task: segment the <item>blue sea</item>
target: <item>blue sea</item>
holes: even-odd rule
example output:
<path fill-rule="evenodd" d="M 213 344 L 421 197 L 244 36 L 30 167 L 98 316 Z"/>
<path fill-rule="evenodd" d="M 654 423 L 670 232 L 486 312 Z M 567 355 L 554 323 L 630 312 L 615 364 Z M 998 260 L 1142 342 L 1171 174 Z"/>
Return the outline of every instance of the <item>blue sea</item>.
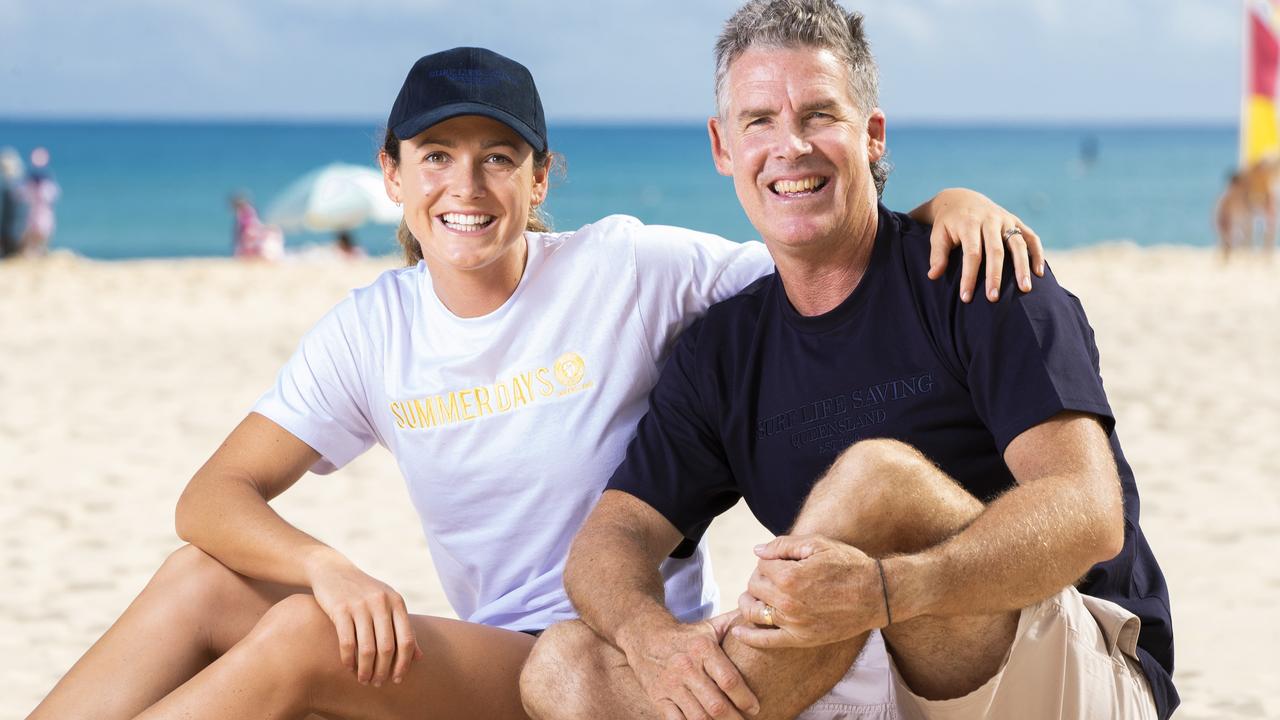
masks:
<path fill-rule="evenodd" d="M 50 148 L 53 174 L 63 188 L 53 246 L 100 259 L 229 255 L 232 221 L 227 199 L 235 192 L 247 192 L 262 211 L 286 184 L 312 169 L 335 161 L 372 164 L 379 138 L 375 124 L 200 123 L 0 121 L 0 146 L 13 146 L 25 155 L 38 144 Z M 1000 127 L 890 126 L 890 159 L 895 166 L 884 197 L 890 207 L 907 211 L 942 187 L 961 185 L 983 191 L 1029 222 L 1054 249 L 1119 240 L 1150 244 L 1210 245 L 1213 241 L 1211 210 L 1237 154 L 1235 127 Z M 731 182 L 713 171 L 704 127 L 693 124 L 668 126 L 551 126 L 551 144 L 566 157 L 566 173 L 554 185 L 547 205 L 558 229 L 572 229 L 611 213 L 630 213 L 649 223 L 675 224 L 743 240 L 757 237 L 735 199 Z M 374 253 L 394 251 L 393 227 L 367 226 L 356 233 L 361 243 Z M 290 235 L 289 248 L 330 241 L 328 236 Z"/>

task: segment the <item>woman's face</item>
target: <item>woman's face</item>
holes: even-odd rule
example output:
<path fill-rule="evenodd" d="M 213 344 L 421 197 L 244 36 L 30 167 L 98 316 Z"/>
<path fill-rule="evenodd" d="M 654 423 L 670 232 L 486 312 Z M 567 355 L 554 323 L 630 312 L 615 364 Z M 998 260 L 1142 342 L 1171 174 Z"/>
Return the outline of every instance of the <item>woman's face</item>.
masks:
<path fill-rule="evenodd" d="M 403 203 L 405 222 L 422 247 L 423 255 L 430 265 L 464 271 L 480 270 L 507 256 L 521 242 L 531 205 L 540 204 L 547 192 L 547 168 L 534 168 L 532 147 L 505 124 L 482 116 L 459 116 L 434 125 L 413 138 L 401 141 L 399 164 L 382 157 L 384 180 L 391 199 Z"/>

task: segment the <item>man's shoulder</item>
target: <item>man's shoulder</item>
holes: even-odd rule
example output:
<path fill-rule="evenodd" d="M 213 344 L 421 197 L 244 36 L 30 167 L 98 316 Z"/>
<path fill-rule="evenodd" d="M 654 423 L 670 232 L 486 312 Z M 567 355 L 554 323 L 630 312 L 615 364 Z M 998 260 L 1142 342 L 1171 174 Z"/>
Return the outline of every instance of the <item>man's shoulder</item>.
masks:
<path fill-rule="evenodd" d="M 742 358 L 746 347 L 758 336 L 768 308 L 772 304 L 771 291 L 776 281 L 774 273 L 759 278 L 734 295 L 710 306 L 706 313 L 682 332 L 676 343 L 698 367 L 705 369 L 712 367 L 722 371 L 724 358 Z"/>
<path fill-rule="evenodd" d="M 932 263 L 932 239 L 934 225 L 916 221 L 907 214 L 883 210 L 882 221 L 893 223 L 892 244 L 892 255 L 901 280 L 908 287 L 910 294 L 920 310 L 933 310 L 925 314 L 941 313 L 945 316 L 964 311 L 977 303 L 960 303 L 959 298 L 964 260 L 962 247 L 958 245 L 949 250 L 946 269 L 937 280 L 927 277 Z M 1015 277 L 1011 253 L 1005 253 L 1002 283 L 1011 286 Z M 986 254 L 984 249 L 978 284 L 980 300 L 986 271 Z"/>
<path fill-rule="evenodd" d="M 930 267 L 932 225 L 916 221 L 905 213 L 885 210 L 882 214 L 882 221 L 892 223 L 892 243 L 894 252 L 903 268 L 910 277 L 924 277 Z M 949 267 L 953 264 L 958 271 L 960 264 L 960 248 L 956 248 L 949 259 Z"/>
<path fill-rule="evenodd" d="M 758 278 L 734 295 L 710 306 L 702 322 L 718 331 L 723 331 L 738 327 L 754 325 L 759 322 L 766 307 L 766 299 L 770 296 L 776 281 L 776 273 L 771 273 Z"/>

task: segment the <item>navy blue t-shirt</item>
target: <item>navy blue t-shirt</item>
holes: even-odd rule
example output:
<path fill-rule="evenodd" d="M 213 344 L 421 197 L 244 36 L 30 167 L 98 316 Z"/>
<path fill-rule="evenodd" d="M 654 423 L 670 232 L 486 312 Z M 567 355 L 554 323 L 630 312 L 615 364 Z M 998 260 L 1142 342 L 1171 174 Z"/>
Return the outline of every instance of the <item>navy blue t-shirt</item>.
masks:
<path fill-rule="evenodd" d="M 882 207 L 869 269 L 853 293 L 835 309 L 814 318 L 800 315 L 789 302 L 777 274 L 764 277 L 734 297 L 716 305 L 680 337 L 651 396 L 650 410 L 608 486 L 650 503 L 692 542 L 700 538 L 714 518 L 744 498 L 759 521 L 776 535 L 787 533 L 815 481 L 850 443 L 869 438 L 892 438 L 914 446 L 984 503 L 1017 484 L 1001 456 L 1014 437 L 1066 410 L 1096 415 L 1109 435 L 1124 490 L 1125 544 L 1118 557 L 1095 566 L 1078 587 L 1081 592 L 1118 603 L 1142 619 L 1138 653 L 1163 719 L 1179 704 L 1172 682 L 1173 646 L 1167 587 L 1160 569 L 1139 527 L 1139 498 L 1133 474 L 1122 453 L 1100 375 L 1094 335 L 1077 298 L 1059 286 L 1050 272 L 1025 296 L 1013 286 L 1014 270 L 1006 266 L 1000 302 L 962 304 L 958 298 L 960 258 L 953 256 L 946 282 L 927 279 L 930 228 Z"/>

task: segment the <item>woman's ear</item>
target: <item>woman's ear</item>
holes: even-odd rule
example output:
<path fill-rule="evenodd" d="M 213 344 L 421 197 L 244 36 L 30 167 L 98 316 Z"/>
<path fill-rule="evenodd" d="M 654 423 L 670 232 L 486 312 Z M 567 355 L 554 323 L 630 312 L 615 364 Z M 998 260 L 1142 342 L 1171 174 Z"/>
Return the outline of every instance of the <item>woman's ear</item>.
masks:
<path fill-rule="evenodd" d="M 402 204 L 402 196 L 397 162 L 389 156 L 385 150 L 379 150 L 378 159 L 382 172 L 385 190 L 389 198 L 398 205 Z"/>
<path fill-rule="evenodd" d="M 535 163 L 533 170 L 533 184 L 531 196 L 531 204 L 536 207 L 545 202 L 549 189 L 549 179 L 551 168 L 555 161 L 556 157 L 554 153 L 550 153 L 547 162 L 539 168 Z"/>

